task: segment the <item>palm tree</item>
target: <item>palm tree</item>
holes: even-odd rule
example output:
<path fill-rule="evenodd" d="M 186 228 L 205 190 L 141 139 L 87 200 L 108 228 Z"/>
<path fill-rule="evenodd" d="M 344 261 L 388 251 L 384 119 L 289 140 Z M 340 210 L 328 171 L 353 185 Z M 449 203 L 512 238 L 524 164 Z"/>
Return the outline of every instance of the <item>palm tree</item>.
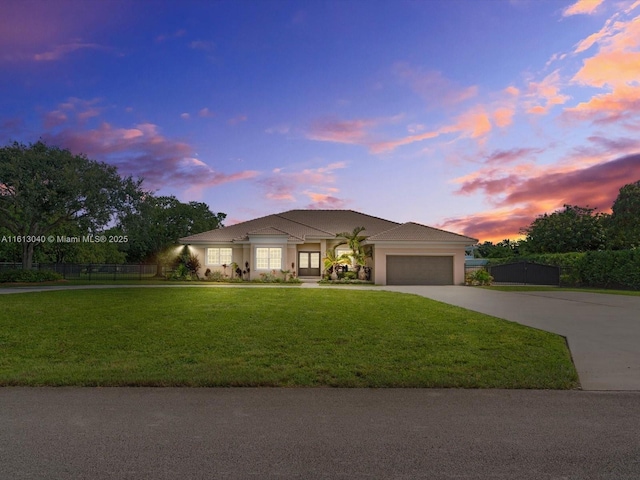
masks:
<path fill-rule="evenodd" d="M 357 266 L 356 260 L 358 256 L 362 253 L 362 247 L 361 243 L 367 238 L 359 234 L 366 229 L 363 227 L 355 227 L 352 232 L 342 232 L 337 234 L 336 237 L 343 238 L 345 241 L 339 243 L 335 247 L 347 244 L 352 251 L 351 260 L 352 266 L 355 270 L 356 264 Z"/>
<path fill-rule="evenodd" d="M 332 269 L 331 278 L 333 280 L 338 280 L 337 269 L 340 265 L 342 265 L 349 263 L 349 257 L 346 253 L 338 256 L 334 248 L 326 252 L 326 256 L 323 258 L 325 271 L 331 269 Z"/>

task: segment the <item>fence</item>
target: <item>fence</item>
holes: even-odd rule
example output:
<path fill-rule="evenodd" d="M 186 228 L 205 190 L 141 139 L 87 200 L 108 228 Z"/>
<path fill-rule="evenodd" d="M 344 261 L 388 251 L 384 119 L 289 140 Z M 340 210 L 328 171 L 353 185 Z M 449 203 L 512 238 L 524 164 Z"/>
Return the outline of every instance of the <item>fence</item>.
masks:
<path fill-rule="evenodd" d="M 541 285 L 560 285 L 560 268 L 556 266 L 546 265 L 524 261 L 513 263 L 493 266 L 489 268 L 489 272 L 496 283 L 509 283 Z"/>
<path fill-rule="evenodd" d="M 35 263 L 32 268 L 34 270 L 44 270 L 53 271 L 63 276 L 64 279 L 93 281 L 102 280 L 140 280 L 152 278 L 156 275 L 157 269 L 157 265 L 153 264 L 95 264 L 89 263 L 79 264 L 57 263 Z M 14 269 L 22 269 L 22 264 L 18 263 L 0 263 L 0 271 Z"/>

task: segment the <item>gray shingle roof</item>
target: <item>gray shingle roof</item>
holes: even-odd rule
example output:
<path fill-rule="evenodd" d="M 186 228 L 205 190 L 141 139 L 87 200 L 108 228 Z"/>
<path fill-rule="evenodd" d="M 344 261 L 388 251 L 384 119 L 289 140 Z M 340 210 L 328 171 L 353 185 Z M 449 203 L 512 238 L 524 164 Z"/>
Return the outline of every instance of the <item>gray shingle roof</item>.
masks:
<path fill-rule="evenodd" d="M 357 227 L 364 227 L 363 235 L 368 237 L 367 241 L 372 244 L 376 241 L 468 241 L 468 243 L 476 243 L 475 239 L 411 222 L 402 224 L 350 210 L 292 210 L 271 215 L 179 239 L 181 243 L 222 243 L 247 241 L 249 235 L 289 235 L 288 239 L 292 241 L 303 241 L 313 238 L 333 238 L 339 233 L 352 231 Z"/>
<path fill-rule="evenodd" d="M 438 242 L 452 242 L 477 243 L 477 240 L 469 237 L 435 228 L 412 222 L 409 222 L 367 238 L 367 242 L 372 243 L 379 241 L 391 241 Z"/>
<path fill-rule="evenodd" d="M 386 220 L 351 210 L 291 210 L 278 215 L 281 217 L 310 226 L 328 233 L 332 236 L 344 232 L 351 232 L 357 227 L 365 227 L 363 235 L 370 236 L 400 225 L 396 222 Z"/>

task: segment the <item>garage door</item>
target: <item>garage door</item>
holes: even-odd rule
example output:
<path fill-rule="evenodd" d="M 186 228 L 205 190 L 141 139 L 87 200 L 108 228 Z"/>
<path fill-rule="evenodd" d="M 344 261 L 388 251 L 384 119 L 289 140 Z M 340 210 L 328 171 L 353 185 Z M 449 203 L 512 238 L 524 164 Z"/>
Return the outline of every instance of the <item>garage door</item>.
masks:
<path fill-rule="evenodd" d="M 387 284 L 392 285 L 453 285 L 453 256 L 399 256 L 391 255 L 386 257 L 387 277 Z"/>

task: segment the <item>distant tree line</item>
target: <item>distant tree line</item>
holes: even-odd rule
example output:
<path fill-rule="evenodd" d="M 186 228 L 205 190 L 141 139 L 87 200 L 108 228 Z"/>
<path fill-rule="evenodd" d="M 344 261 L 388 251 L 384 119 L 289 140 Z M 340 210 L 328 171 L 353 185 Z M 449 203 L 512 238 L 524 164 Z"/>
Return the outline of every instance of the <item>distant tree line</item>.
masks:
<path fill-rule="evenodd" d="M 39 141 L 29 145 L 14 143 L 0 149 L 0 262 L 21 262 L 25 269 L 31 268 L 33 262 L 90 263 L 163 262 L 163 256 L 182 237 L 221 227 L 226 217 L 225 213 L 213 213 L 204 202 L 183 203 L 173 196 L 157 196 L 143 189 L 143 180 L 121 176 L 115 167 Z"/>
<path fill-rule="evenodd" d="M 520 231 L 526 238 L 516 241 L 506 239 L 497 243 L 485 242 L 476 246 L 475 255 L 484 258 L 503 258 L 541 254 L 549 254 L 611 250 L 626 250 L 640 248 L 640 180 L 622 187 L 611 208 L 612 214 L 598 213 L 595 208 L 567 205 L 553 213 L 540 215 L 528 226 Z"/>

